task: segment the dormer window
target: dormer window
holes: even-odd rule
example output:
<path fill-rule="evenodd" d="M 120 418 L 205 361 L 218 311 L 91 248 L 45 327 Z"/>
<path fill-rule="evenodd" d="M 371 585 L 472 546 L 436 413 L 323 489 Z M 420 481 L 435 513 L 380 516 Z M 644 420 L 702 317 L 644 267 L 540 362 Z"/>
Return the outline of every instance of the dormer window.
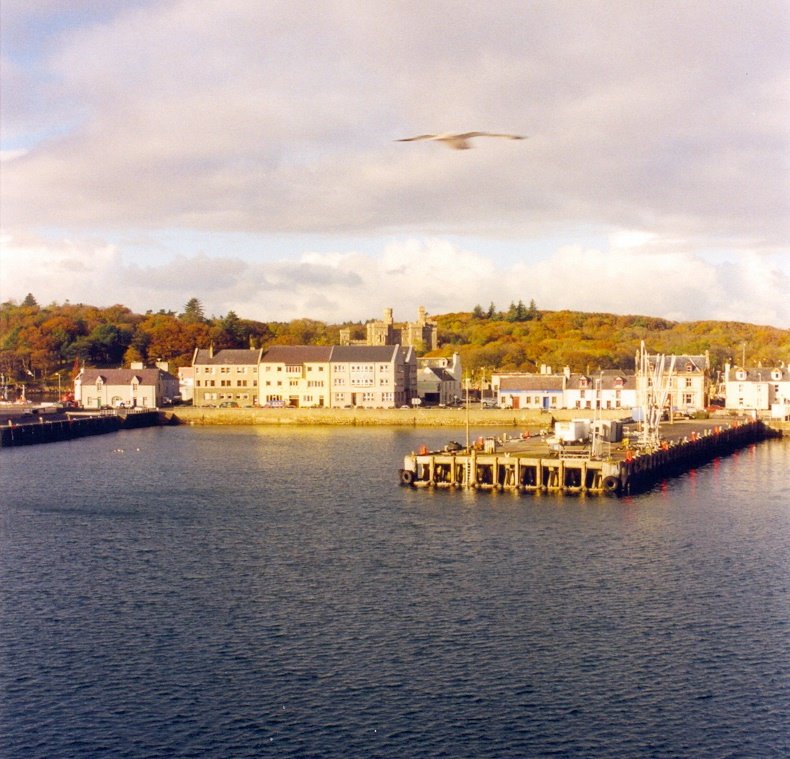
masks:
<path fill-rule="evenodd" d="M 736 373 L 736 379 L 739 380 L 745 380 L 747 375 L 746 376 L 746 372 L 742 370 L 738 370 Z"/>
<path fill-rule="evenodd" d="M 686 371 L 689 372 L 693 372 L 695 369 L 694 365 L 690 362 L 686 364 Z"/>
<path fill-rule="evenodd" d="M 616 377 L 614 381 L 614 386 L 617 388 L 622 388 L 624 384 L 624 381 L 622 377 Z"/>
<path fill-rule="evenodd" d="M 781 380 L 781 372 L 777 370 L 773 370 L 771 373 L 771 376 L 773 380 L 777 380 L 777 381 Z"/>
<path fill-rule="evenodd" d="M 579 382 L 579 386 L 582 388 L 586 388 L 588 385 L 588 381 L 586 377 L 582 377 Z"/>

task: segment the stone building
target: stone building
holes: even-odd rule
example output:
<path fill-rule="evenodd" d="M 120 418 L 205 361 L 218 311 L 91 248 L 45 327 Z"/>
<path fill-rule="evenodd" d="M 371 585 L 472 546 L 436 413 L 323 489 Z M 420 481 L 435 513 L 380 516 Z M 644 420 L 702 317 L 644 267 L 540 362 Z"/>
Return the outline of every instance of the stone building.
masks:
<path fill-rule="evenodd" d="M 362 344 L 369 346 L 381 346 L 400 345 L 404 347 L 410 347 L 423 351 L 435 350 L 438 345 L 438 332 L 436 323 L 427 314 L 425 308 L 421 306 L 418 311 L 418 317 L 416 322 L 395 323 L 393 316 L 393 308 L 385 308 L 382 320 L 369 322 L 366 326 L 366 337 L 364 341 L 351 341 L 351 329 L 344 329 L 340 331 L 340 345 Z"/>

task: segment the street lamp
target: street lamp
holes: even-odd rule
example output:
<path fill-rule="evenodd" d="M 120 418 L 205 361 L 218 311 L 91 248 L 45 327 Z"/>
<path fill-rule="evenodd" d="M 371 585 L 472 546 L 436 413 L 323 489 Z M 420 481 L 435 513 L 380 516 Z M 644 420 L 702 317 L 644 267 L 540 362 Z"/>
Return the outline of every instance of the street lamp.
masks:
<path fill-rule="evenodd" d="M 62 397 L 61 392 L 61 374 L 60 372 L 56 372 L 56 373 L 58 380 L 58 401 L 59 403 Z"/>

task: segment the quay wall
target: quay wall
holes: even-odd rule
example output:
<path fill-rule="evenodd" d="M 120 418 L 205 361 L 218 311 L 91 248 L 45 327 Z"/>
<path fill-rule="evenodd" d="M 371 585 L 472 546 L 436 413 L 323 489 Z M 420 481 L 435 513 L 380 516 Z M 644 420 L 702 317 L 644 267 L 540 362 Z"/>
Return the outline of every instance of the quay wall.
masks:
<path fill-rule="evenodd" d="M 758 420 L 752 420 L 730 427 L 718 427 L 700 432 L 691 432 L 690 438 L 663 442 L 659 449 L 645 452 L 626 451 L 624 457 L 593 458 L 588 455 L 570 456 L 545 451 L 524 453 L 505 451 L 480 452 L 475 448 L 458 450 L 447 447 L 441 451 L 420 450 L 405 457 L 404 466 L 399 472 L 401 485 L 427 488 L 446 487 L 450 488 L 529 492 L 595 493 L 616 495 L 643 492 L 661 480 L 678 474 L 749 445 L 783 435 Z"/>
<path fill-rule="evenodd" d="M 238 408 L 224 409 L 181 406 L 166 415 L 175 424 L 204 425 L 304 425 L 434 427 L 465 427 L 467 418 L 466 408 L 366 409 L 362 408 L 344 409 L 304 408 Z M 537 410 L 489 409 L 483 410 L 478 407 L 469 410 L 469 424 L 473 426 L 550 428 L 553 421 L 577 418 L 585 414 L 578 410 L 554 410 L 548 413 Z M 630 410 L 603 410 L 601 418 L 619 419 L 628 418 Z"/>
<path fill-rule="evenodd" d="M 0 428 L 0 447 L 18 446 L 63 441 L 90 435 L 104 434 L 118 431 L 121 427 L 121 419 L 114 415 L 100 416 L 72 417 L 50 421 L 44 421 L 43 416 L 39 422 L 20 424 L 11 424 Z"/>
<path fill-rule="evenodd" d="M 160 425 L 164 421 L 157 409 L 147 411 L 131 411 L 122 414 L 110 413 L 98 414 L 70 413 L 63 415 L 50 414 L 35 416 L 33 421 L 18 416 L 9 420 L 4 426 L 0 427 L 0 447 L 19 446 L 64 441 L 92 435 L 105 434 L 121 430 Z"/>

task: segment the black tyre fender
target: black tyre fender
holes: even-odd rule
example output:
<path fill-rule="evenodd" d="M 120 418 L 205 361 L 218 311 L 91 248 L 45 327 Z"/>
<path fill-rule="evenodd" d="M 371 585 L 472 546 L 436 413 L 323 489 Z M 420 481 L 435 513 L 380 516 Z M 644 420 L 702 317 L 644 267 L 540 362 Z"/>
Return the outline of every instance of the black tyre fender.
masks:
<path fill-rule="evenodd" d="M 402 470 L 401 475 L 401 484 L 406 485 L 412 485 L 414 481 L 415 475 L 414 471 L 408 470 Z"/>

